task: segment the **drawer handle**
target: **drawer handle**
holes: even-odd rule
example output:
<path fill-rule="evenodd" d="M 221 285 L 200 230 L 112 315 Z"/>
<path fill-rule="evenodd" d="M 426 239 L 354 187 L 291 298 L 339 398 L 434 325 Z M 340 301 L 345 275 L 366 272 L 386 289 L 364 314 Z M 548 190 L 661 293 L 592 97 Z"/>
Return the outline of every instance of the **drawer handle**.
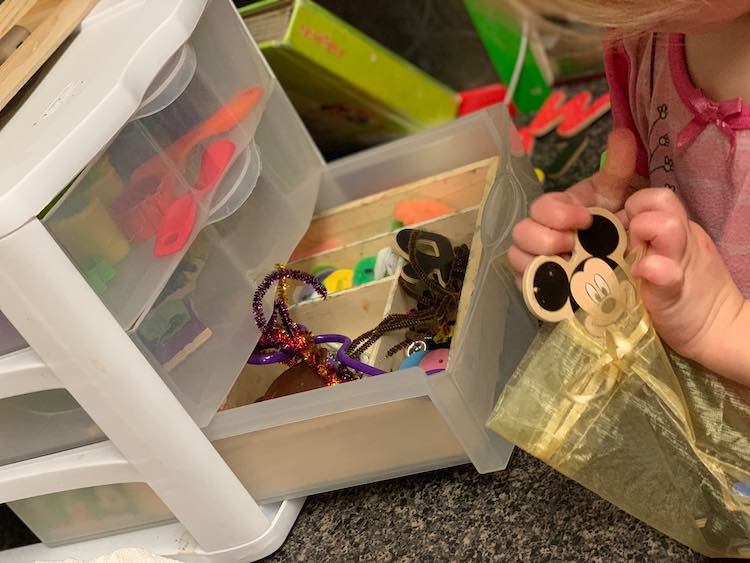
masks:
<path fill-rule="evenodd" d="M 252 143 L 246 150 L 242 152 L 231 166 L 224 179 L 222 186 L 228 186 L 225 193 L 218 191 L 214 196 L 215 202 L 212 206 L 206 225 L 212 224 L 223 220 L 238 210 L 246 201 L 254 190 L 260 176 L 262 167 L 260 154 L 256 144 Z"/>
<path fill-rule="evenodd" d="M 146 178 L 153 177 L 160 178 L 174 174 L 171 165 L 182 174 L 189 156 L 193 149 L 209 140 L 210 138 L 227 133 L 236 127 L 254 108 L 261 99 L 263 91 L 260 87 L 254 87 L 239 92 L 215 113 L 193 129 L 181 137 L 164 150 L 136 168 L 131 175 L 131 182 L 138 182 Z"/>
<path fill-rule="evenodd" d="M 483 247 L 492 251 L 493 255 L 497 252 L 501 245 L 508 237 L 509 233 L 513 226 L 513 220 L 518 217 L 519 205 L 519 199 L 518 195 L 520 188 L 512 174 L 504 173 L 497 177 L 482 210 L 482 220 L 480 230 L 480 234 Z M 502 190 L 505 180 L 514 190 Z M 503 201 L 503 194 L 506 201 Z"/>
<path fill-rule="evenodd" d="M 498 176 L 495 181 L 482 211 L 482 219 L 480 232 L 482 244 L 485 248 L 493 248 L 498 244 L 499 234 L 498 232 L 501 213 L 500 204 L 501 182 L 502 176 Z"/>
<path fill-rule="evenodd" d="M 183 173 L 188 158 L 193 149 L 232 130 L 236 126 L 256 107 L 263 94 L 263 90 L 257 86 L 239 92 L 214 114 L 192 130 L 181 137 L 171 145 L 136 168 L 130 176 L 130 187 L 120 201 L 115 204 L 120 221 L 130 239 L 146 240 L 162 229 L 162 238 L 167 237 L 161 225 L 170 206 L 178 197 L 177 188 L 177 174 Z M 147 201 L 132 201 L 136 187 L 142 191 L 153 192 L 158 199 L 158 205 L 151 204 Z M 153 250 L 157 256 L 167 256 L 165 247 Z M 214 139 L 209 147 L 217 143 L 228 143 L 232 141 Z M 187 204 L 182 202 L 180 210 L 187 211 Z M 169 224 L 174 227 L 176 221 L 170 218 Z M 221 150 L 214 147 L 213 152 Z"/>
<path fill-rule="evenodd" d="M 182 95 L 192 80 L 197 68 L 197 59 L 194 51 L 190 45 L 185 44 L 168 62 L 144 95 L 144 100 L 131 121 L 141 119 L 156 114 L 169 106 Z"/>

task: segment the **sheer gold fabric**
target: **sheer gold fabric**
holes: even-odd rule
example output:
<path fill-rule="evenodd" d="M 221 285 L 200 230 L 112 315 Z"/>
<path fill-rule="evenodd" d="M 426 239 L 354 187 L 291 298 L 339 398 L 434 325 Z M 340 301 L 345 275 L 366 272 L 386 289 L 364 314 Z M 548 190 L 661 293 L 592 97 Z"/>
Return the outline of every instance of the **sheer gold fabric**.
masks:
<path fill-rule="evenodd" d="M 586 328 L 583 316 L 542 329 L 503 392 L 487 424 L 492 430 L 617 506 L 695 550 L 709 556 L 750 557 L 750 390 L 720 378 L 664 348 L 640 304 L 602 335 L 594 337 Z"/>

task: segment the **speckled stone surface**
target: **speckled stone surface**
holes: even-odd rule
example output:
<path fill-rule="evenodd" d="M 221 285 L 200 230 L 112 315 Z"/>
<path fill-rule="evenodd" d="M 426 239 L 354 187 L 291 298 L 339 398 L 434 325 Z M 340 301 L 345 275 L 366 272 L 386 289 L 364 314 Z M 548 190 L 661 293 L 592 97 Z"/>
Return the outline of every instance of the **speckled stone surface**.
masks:
<path fill-rule="evenodd" d="M 506 471 L 480 476 L 470 465 L 337 492 L 310 498 L 284 546 L 265 562 L 280 563 L 295 561 L 328 562 L 369 561 L 376 562 L 521 561 L 630 561 L 697 562 L 704 559 L 626 514 L 522 452 L 516 450 Z"/>
<path fill-rule="evenodd" d="M 277 553 L 266 559 L 267 563 L 310 562 L 428 562 L 619 561 L 697 562 L 705 559 L 628 515 L 524 453 L 516 450 L 506 471 L 481 476 L 469 465 L 336 492 L 309 498 L 287 541 Z M 547 189 L 561 189 L 596 170 L 612 120 L 606 116 L 587 130 L 588 148 L 564 177 L 548 183 Z M 0 549 L 28 544 L 35 539 L 5 506 L 0 506 Z M 561 141 L 550 134 L 537 143 L 533 161 L 542 168 L 553 162 Z M 606 89 L 602 81 L 569 89 L 575 91 L 587 86 L 597 95 Z"/>
<path fill-rule="evenodd" d="M 0 550 L 31 544 L 37 541 L 36 537 L 23 524 L 6 505 L 0 505 Z M 0 561 L 2 561 L 2 553 L 0 553 Z"/>

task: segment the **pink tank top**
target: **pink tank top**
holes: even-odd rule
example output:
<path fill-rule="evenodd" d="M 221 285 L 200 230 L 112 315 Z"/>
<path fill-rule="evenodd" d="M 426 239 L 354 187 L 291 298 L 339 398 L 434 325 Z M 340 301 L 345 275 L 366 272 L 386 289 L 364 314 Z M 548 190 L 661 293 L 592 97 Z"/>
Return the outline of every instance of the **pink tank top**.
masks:
<path fill-rule="evenodd" d="M 684 203 L 692 220 L 701 225 L 715 242 L 736 283 L 746 298 L 750 298 L 750 107 L 739 99 L 722 102 L 711 101 L 693 84 L 687 68 L 683 36 L 676 34 L 650 34 L 618 42 L 607 51 L 606 63 L 615 127 L 630 127 L 639 141 L 637 171 L 654 186 L 666 186 L 675 191 Z"/>

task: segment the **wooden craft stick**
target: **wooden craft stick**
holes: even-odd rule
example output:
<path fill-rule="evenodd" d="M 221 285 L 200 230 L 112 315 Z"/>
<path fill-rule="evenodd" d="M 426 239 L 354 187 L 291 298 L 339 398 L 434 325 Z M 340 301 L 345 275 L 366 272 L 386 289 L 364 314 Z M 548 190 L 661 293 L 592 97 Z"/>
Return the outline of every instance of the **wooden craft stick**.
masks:
<path fill-rule="evenodd" d="M 6 105 L 75 29 L 96 3 L 97 0 L 60 0 L 54 3 L 55 7 L 50 9 L 50 2 L 42 2 L 41 8 L 48 11 L 46 17 L 36 16 L 28 12 L 37 2 L 33 0 L 6 0 L 0 6 L 0 36 L 4 35 L 25 16 L 27 22 L 38 23 L 21 45 L 0 66 L 0 111 Z"/>
<path fill-rule="evenodd" d="M 30 33 L 40 25 L 57 7 L 61 0 L 36 0 L 34 7 L 30 10 L 16 23 L 30 32 Z"/>
<path fill-rule="evenodd" d="M 11 28 L 16 25 L 23 25 L 21 21 L 37 2 L 37 0 L 5 0 L 0 5 L 0 38 L 4 37 Z"/>

